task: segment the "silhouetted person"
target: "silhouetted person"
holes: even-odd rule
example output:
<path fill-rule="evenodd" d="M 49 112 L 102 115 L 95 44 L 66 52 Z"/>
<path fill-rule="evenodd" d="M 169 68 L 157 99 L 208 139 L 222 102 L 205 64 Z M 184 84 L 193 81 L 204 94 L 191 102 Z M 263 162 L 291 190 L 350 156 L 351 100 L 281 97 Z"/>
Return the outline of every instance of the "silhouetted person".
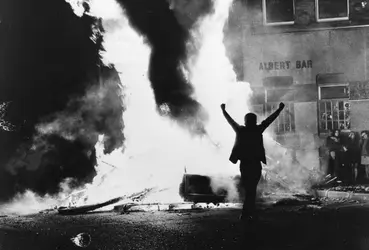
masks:
<path fill-rule="evenodd" d="M 361 161 L 361 157 L 360 144 L 359 137 L 355 132 L 351 131 L 348 136 L 348 139 L 344 146 L 345 156 L 344 160 L 345 164 L 345 168 L 351 172 L 351 180 L 354 184 L 356 182 L 358 175 L 358 167 Z"/>
<path fill-rule="evenodd" d="M 361 164 L 364 168 L 365 172 L 365 179 L 368 180 L 369 180 L 369 139 L 368 132 L 366 131 L 362 131 L 361 134 L 362 140 L 360 144 L 361 148 Z"/>
<path fill-rule="evenodd" d="M 332 131 L 331 135 L 327 137 L 326 141 L 326 145 L 328 149 L 329 153 L 328 172 L 327 174 L 332 176 L 333 177 L 339 178 L 340 172 L 340 164 L 341 166 L 340 158 L 340 154 L 343 150 L 343 147 L 340 141 L 340 131 L 336 129 Z"/>
<path fill-rule="evenodd" d="M 266 159 L 262 133 L 263 133 L 268 126 L 275 120 L 283 109 L 285 105 L 280 102 L 279 108 L 259 125 L 257 125 L 257 116 L 253 113 L 246 113 L 244 120 L 245 126 L 237 124 L 227 112 L 225 108 L 225 104 L 221 104 L 221 108 L 226 119 L 236 133 L 236 140 L 229 159 L 232 163 L 236 164 L 240 159 L 240 167 L 241 179 L 245 192 L 245 196 L 241 218 L 243 221 L 248 220 L 253 220 L 255 215 L 255 203 L 257 187 L 259 180 L 260 180 L 262 167 L 261 162 L 266 163 Z"/>

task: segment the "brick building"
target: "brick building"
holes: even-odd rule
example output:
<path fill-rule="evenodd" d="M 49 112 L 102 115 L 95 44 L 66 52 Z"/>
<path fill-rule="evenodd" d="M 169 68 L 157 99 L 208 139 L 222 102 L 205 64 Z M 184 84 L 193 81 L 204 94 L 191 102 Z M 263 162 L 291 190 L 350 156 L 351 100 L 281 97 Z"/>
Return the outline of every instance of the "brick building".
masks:
<path fill-rule="evenodd" d="M 286 103 L 287 107 L 274 126 L 276 138 L 284 143 L 299 148 L 301 156 L 306 150 L 315 151 L 317 155 L 329 131 L 336 128 L 360 131 L 369 128 L 369 1 L 349 0 L 240 0 L 234 4 L 233 12 L 229 21 L 229 33 L 232 38 L 228 40 L 228 46 L 232 45 L 233 51 L 240 51 L 244 53 L 230 53 L 240 79 L 250 83 L 254 93 L 251 103 L 255 113 L 267 115 L 281 100 Z"/>

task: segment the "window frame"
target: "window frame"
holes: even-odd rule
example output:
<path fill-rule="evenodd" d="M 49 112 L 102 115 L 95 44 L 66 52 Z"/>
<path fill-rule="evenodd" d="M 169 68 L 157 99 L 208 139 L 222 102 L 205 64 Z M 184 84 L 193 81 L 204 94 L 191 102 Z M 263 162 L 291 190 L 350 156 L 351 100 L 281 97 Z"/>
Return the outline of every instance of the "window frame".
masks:
<path fill-rule="evenodd" d="M 336 98 L 322 99 L 321 96 L 321 88 L 330 87 L 349 87 L 349 84 L 347 83 L 331 83 L 329 84 L 319 84 L 318 89 L 318 99 L 319 101 L 328 100 L 343 99 L 347 99 L 345 98 Z M 349 99 L 349 98 L 350 97 L 346 98 Z"/>
<path fill-rule="evenodd" d="M 343 17 L 329 18 L 319 18 L 319 0 L 315 0 L 315 14 L 317 22 L 324 22 L 341 21 L 345 21 L 349 20 L 350 12 L 350 1 L 348 0 L 346 0 L 347 6 L 347 17 Z"/>
<path fill-rule="evenodd" d="M 320 112 L 321 114 L 320 106 L 322 102 L 328 102 L 337 101 L 337 102 L 341 101 L 345 102 L 349 102 L 350 99 L 349 96 L 345 98 L 340 97 L 334 98 L 326 98 L 322 99 L 321 96 L 321 88 L 328 87 L 349 87 L 349 84 L 347 83 L 331 83 L 329 84 L 319 84 L 318 87 L 318 101 L 317 105 L 318 121 L 317 119 L 318 125 L 318 133 L 321 135 L 325 135 L 329 134 L 329 130 L 328 129 L 324 130 L 322 129 L 321 124 L 321 117 Z M 350 117 L 350 115 L 348 120 L 350 123 L 351 118 Z M 340 120 L 341 119 L 338 119 L 338 123 Z M 332 119 L 332 123 L 334 122 Z M 346 119 L 343 120 L 346 121 Z"/>
<path fill-rule="evenodd" d="M 269 23 L 268 24 L 267 19 L 266 2 L 268 0 L 262 0 L 262 4 L 263 20 L 263 24 L 266 26 L 271 26 L 286 25 L 290 25 L 295 24 L 295 0 L 292 0 L 293 4 L 293 10 L 294 20 L 292 21 L 277 22 Z"/>

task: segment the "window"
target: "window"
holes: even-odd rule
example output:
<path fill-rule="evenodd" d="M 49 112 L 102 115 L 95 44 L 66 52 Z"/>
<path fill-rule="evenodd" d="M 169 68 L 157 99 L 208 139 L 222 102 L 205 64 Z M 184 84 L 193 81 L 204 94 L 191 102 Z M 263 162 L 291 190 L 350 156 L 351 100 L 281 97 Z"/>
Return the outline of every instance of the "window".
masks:
<path fill-rule="evenodd" d="M 349 98 L 349 89 L 347 85 L 344 85 L 340 86 L 321 86 L 319 90 L 319 95 L 320 99 L 332 99 L 345 98 Z"/>
<path fill-rule="evenodd" d="M 343 85 L 339 86 L 323 86 L 319 87 L 319 133 L 327 133 L 335 129 L 350 129 L 350 114 L 349 93 L 347 85 Z"/>
<path fill-rule="evenodd" d="M 316 2 L 316 12 L 317 20 L 318 22 L 331 21 L 348 20 L 349 18 L 349 1 L 347 0 L 315 0 Z"/>
<path fill-rule="evenodd" d="M 319 128 L 321 133 L 327 133 L 335 129 L 350 129 L 350 106 L 348 100 L 326 100 L 320 101 L 319 108 L 319 112 L 320 124 Z"/>
<path fill-rule="evenodd" d="M 274 125 L 274 130 L 276 134 L 281 134 L 291 132 L 295 132 L 295 122 L 294 107 L 293 103 L 285 103 L 285 107 L 281 113 L 277 118 L 272 124 L 273 127 Z M 274 111 L 278 109 L 279 105 L 279 103 L 269 103 L 267 104 L 266 105 L 266 114 L 269 115 L 273 113 Z"/>
<path fill-rule="evenodd" d="M 263 0 L 263 13 L 264 25 L 268 25 L 294 24 L 294 0 Z"/>

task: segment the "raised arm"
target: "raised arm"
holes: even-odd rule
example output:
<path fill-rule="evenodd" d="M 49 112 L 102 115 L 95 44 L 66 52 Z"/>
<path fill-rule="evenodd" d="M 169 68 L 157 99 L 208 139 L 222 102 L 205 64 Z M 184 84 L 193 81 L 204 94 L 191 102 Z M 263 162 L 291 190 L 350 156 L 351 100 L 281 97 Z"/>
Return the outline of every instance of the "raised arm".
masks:
<path fill-rule="evenodd" d="M 237 129 L 241 126 L 238 123 L 233 120 L 233 119 L 228 113 L 225 109 L 225 104 L 221 104 L 221 107 L 223 114 L 225 117 L 227 121 L 232 127 L 235 132 L 239 130 Z"/>
<path fill-rule="evenodd" d="M 267 118 L 261 123 L 262 132 L 276 119 L 284 108 L 285 104 L 281 102 L 279 105 L 279 108 Z"/>

